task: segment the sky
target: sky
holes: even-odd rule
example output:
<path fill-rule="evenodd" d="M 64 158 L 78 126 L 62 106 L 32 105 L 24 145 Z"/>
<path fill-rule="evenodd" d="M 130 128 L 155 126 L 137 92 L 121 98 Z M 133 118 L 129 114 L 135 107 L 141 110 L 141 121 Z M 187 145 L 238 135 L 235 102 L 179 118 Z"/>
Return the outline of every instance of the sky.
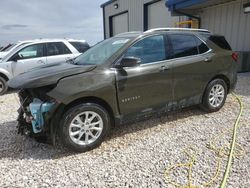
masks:
<path fill-rule="evenodd" d="M 84 39 L 92 45 L 102 40 L 103 40 L 103 21 L 102 10 L 99 6 L 108 0 L 1 0 L 0 11 L 0 46 L 6 45 L 10 43 L 14 43 L 21 40 L 27 40 L 41 38 L 63 38 Z"/>

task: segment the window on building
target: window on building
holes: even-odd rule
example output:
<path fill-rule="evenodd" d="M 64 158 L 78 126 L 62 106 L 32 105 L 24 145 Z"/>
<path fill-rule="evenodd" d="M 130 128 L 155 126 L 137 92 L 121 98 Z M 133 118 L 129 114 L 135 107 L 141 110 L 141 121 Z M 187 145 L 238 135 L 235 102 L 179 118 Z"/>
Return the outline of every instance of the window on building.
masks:
<path fill-rule="evenodd" d="M 144 64 L 161 61 L 166 59 L 166 53 L 165 47 L 164 36 L 162 35 L 156 35 L 158 36 L 153 36 L 145 38 L 138 42 L 128 49 L 127 54 L 126 52 L 125 57 L 135 57 L 140 59 L 142 64 Z"/>
<path fill-rule="evenodd" d="M 196 42 L 196 40 L 195 36 L 191 35 L 177 34 L 170 34 L 168 35 L 169 37 L 172 45 L 174 58 L 178 58 L 183 57 L 195 55 L 199 54 Z"/>
<path fill-rule="evenodd" d="M 71 52 L 65 44 L 61 42 L 56 42 L 52 43 L 47 43 L 47 55 L 49 56 L 62 55 L 67 54 L 71 54 Z"/>
<path fill-rule="evenodd" d="M 85 43 L 81 42 L 70 42 L 70 44 L 76 48 L 78 52 L 83 53 L 89 49 L 89 45 Z"/>

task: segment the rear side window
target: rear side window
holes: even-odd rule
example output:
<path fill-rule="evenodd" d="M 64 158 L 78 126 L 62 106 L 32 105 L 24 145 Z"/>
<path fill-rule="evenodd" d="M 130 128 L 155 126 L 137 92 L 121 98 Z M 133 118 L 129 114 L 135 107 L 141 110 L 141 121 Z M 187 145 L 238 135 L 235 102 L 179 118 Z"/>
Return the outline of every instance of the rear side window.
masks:
<path fill-rule="evenodd" d="M 196 41 L 199 52 L 199 54 L 202 54 L 208 51 L 209 51 L 209 49 L 207 45 L 199 39 L 196 37 Z"/>
<path fill-rule="evenodd" d="M 85 43 L 81 42 L 70 42 L 70 44 L 76 48 L 78 52 L 83 53 L 89 49 L 89 45 Z"/>
<path fill-rule="evenodd" d="M 174 58 L 178 58 L 183 57 L 195 55 L 199 54 L 196 41 L 196 37 L 192 35 L 174 34 L 170 34 L 168 35 L 170 39 L 172 45 Z"/>
<path fill-rule="evenodd" d="M 67 54 L 71 54 L 71 52 L 65 44 L 61 42 L 56 42 L 52 43 L 47 43 L 47 55 L 50 56 L 62 55 Z"/>

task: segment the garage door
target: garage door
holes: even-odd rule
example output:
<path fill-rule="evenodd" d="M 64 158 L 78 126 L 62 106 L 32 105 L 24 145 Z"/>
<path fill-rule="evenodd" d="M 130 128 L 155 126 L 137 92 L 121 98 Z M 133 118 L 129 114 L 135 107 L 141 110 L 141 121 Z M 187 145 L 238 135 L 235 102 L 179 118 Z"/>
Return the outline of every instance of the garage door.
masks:
<path fill-rule="evenodd" d="M 145 13 L 147 14 L 145 19 L 147 19 L 146 22 L 147 24 L 145 28 L 146 30 L 149 29 L 157 28 L 162 27 L 174 27 L 176 22 L 180 21 L 178 17 L 171 17 L 171 12 L 169 11 L 168 10 L 165 5 L 165 1 L 162 0 L 160 1 L 154 3 L 148 4 L 145 7 Z"/>
<path fill-rule="evenodd" d="M 128 14 L 127 12 L 125 13 L 111 17 L 111 23 L 110 21 L 111 27 L 111 37 L 116 35 L 120 33 L 127 32 L 129 31 L 128 20 Z"/>

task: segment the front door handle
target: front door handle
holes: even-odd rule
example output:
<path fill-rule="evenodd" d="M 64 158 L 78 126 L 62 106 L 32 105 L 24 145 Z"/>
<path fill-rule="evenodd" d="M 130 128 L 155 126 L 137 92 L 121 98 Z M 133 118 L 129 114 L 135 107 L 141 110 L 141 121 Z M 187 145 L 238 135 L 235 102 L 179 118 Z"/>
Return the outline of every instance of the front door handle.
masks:
<path fill-rule="evenodd" d="M 160 68 L 160 72 L 163 72 L 169 69 L 167 66 L 161 66 Z"/>
<path fill-rule="evenodd" d="M 204 62 L 211 62 L 213 60 L 210 58 L 206 58 L 205 57 Z"/>

